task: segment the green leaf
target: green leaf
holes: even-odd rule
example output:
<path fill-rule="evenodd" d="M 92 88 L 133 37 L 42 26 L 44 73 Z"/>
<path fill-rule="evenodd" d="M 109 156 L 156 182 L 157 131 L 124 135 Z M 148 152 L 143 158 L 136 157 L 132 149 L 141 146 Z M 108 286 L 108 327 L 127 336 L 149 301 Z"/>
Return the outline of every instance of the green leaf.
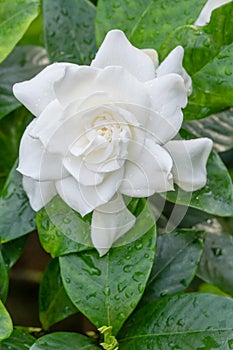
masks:
<path fill-rule="evenodd" d="M 90 321 L 98 327 L 105 326 L 113 326 L 113 336 L 118 332 L 124 322 L 136 306 L 144 291 L 154 260 L 156 239 L 154 225 L 139 239 L 127 245 L 110 249 L 110 250 L 105 256 L 100 258 L 95 250 L 87 252 L 60 257 L 61 274 L 64 286 L 70 298 L 80 311 L 90 319 Z M 148 210 L 148 216 L 153 214 Z"/>
<path fill-rule="evenodd" d="M 204 250 L 203 254 L 198 271 L 198 275 L 201 279 L 218 287 L 227 293 L 233 296 L 233 277 L 232 273 L 233 267 L 233 262 L 232 258 L 233 254 L 233 219 L 212 219 L 202 224 L 197 225 L 197 227 L 206 231 L 206 238 Z"/>
<path fill-rule="evenodd" d="M 166 199 L 174 203 L 190 206 L 194 208 L 199 209 L 211 214 L 222 216 L 229 216 L 233 215 L 233 187 L 231 178 L 225 166 L 216 152 L 212 151 L 209 158 L 207 165 L 207 183 L 205 187 L 192 193 L 184 191 L 180 188 L 176 187 L 175 191 L 171 191 L 166 193 Z"/>
<path fill-rule="evenodd" d="M 1 0 L 0 15 L 0 62 L 2 62 L 12 50 L 16 44 L 21 38 L 27 29 L 30 24 L 33 20 L 38 14 L 39 0 L 22 0 L 18 1 L 10 0 Z"/>
<path fill-rule="evenodd" d="M 189 285 L 196 273 L 203 249 L 203 231 L 185 230 L 178 230 L 176 231 L 158 236 L 157 243 L 157 248 L 155 261 L 147 286 L 140 303 L 140 307 L 162 296 L 173 294 L 180 292 L 184 292 Z"/>
<path fill-rule="evenodd" d="M 21 105 L 19 101 L 15 99 L 12 90 L 12 86 L 17 82 L 30 79 L 41 71 L 49 63 L 48 58 L 45 49 L 40 47 L 32 46 L 17 46 L 14 50 L 4 62 L 0 64 L 0 119 L 9 113 L 17 108 Z"/>
<path fill-rule="evenodd" d="M 192 77 L 193 87 L 193 92 L 189 99 L 189 103 L 187 107 L 184 111 L 184 115 L 186 119 L 195 119 L 202 118 L 232 106 L 233 90 L 232 78 L 233 72 L 233 63 L 232 65 L 233 53 L 232 47 L 233 39 L 233 23 L 232 19 L 233 13 L 233 2 L 214 10 L 210 22 L 207 26 L 199 27 L 192 25 L 185 25 L 179 26 L 172 31 L 164 42 L 159 52 L 163 58 L 174 48 L 178 45 L 182 45 L 185 49 L 184 66 Z"/>
<path fill-rule="evenodd" d="M 29 45 L 40 46 L 44 46 L 43 24 L 43 19 L 41 11 L 38 17 L 33 21 L 24 35 L 18 44 L 19 45 Z"/>
<path fill-rule="evenodd" d="M 166 37 L 178 27 L 186 24 L 190 25 L 194 23 L 206 1 L 204 0 L 197 0 L 194 2 L 191 0 L 180 0 L 178 3 L 177 0 L 140 0 L 136 1 L 114 0 L 99 0 L 98 2 L 96 20 L 96 32 L 97 44 L 100 45 L 108 31 L 117 28 L 123 30 L 126 34 L 129 40 L 136 46 L 140 48 L 153 48 L 159 50 Z"/>
<path fill-rule="evenodd" d="M 9 337 L 12 332 L 13 328 L 13 325 L 9 314 L 0 299 L 0 341 Z"/>
<path fill-rule="evenodd" d="M 27 237 L 26 235 L 19 238 L 0 245 L 0 249 L 2 252 L 3 257 L 7 268 L 9 270 L 15 263 L 18 260 L 22 253 L 25 247 Z"/>
<path fill-rule="evenodd" d="M 215 294 L 217 295 L 231 297 L 231 296 L 225 293 L 217 287 L 213 285 L 207 283 L 203 283 L 199 286 L 198 290 L 203 293 Z"/>
<path fill-rule="evenodd" d="M 92 244 L 90 237 L 90 216 L 82 218 L 80 214 L 72 209 L 57 195 L 54 199 L 38 212 L 36 216 L 37 222 L 37 227 L 41 243 L 44 249 L 54 257 L 70 253 L 89 249 Z"/>
<path fill-rule="evenodd" d="M 43 276 L 40 286 L 39 300 L 39 304 L 40 320 L 44 329 L 46 330 L 52 325 L 57 322 L 62 320 L 72 314 L 78 312 L 77 308 L 74 306 L 68 297 L 63 286 L 62 281 L 60 275 L 60 269 L 59 264 L 57 259 L 50 261 L 50 262 Z"/>
<path fill-rule="evenodd" d="M 185 115 L 186 119 L 195 119 L 204 117 L 230 107 L 232 106 L 233 92 L 233 44 L 221 48 L 223 49 L 216 55 L 216 57 L 207 64 L 199 71 L 192 76 L 193 86 L 193 92 L 189 99 L 189 104 L 185 111 Z"/>
<path fill-rule="evenodd" d="M 4 301 L 5 302 L 7 296 L 8 290 L 8 283 L 9 285 L 8 278 L 8 271 L 4 260 L 3 257 L 1 250 L 0 251 L 0 282 L 1 280 L 0 289 L 0 299 Z"/>
<path fill-rule="evenodd" d="M 20 140 L 23 133 L 27 125 L 31 119 L 31 115 L 25 108 L 21 108 L 13 112 L 6 118 L 0 120 L 0 192 L 4 184 L 8 175 L 18 156 L 18 152 Z"/>
<path fill-rule="evenodd" d="M 13 168 L 9 176 L 3 189 L 2 194 L 0 198 L 0 243 L 4 243 L 20 237 L 34 230 L 35 228 L 35 213 L 31 208 L 27 197 L 23 189 L 22 184 L 22 178 L 21 174 L 16 171 L 17 162 Z"/>
<path fill-rule="evenodd" d="M 31 345 L 35 342 L 35 338 L 26 332 L 21 330 L 14 329 L 10 337 L 2 341 L 0 345 L 0 349 L 3 350 L 26 350 L 30 349 Z"/>
<path fill-rule="evenodd" d="M 94 35 L 94 29 L 95 7 L 92 3 L 87 0 L 44 0 L 43 4 L 45 43 L 51 62 L 58 61 L 72 62 L 82 64 L 89 64 L 96 50 Z"/>
<path fill-rule="evenodd" d="M 77 350 L 97 350 L 100 348 L 99 347 L 95 345 L 95 341 L 80 334 L 69 332 L 61 332 L 57 333 L 52 333 L 44 336 L 40 338 L 34 343 L 30 349 L 31 350 L 50 350 L 55 349 L 64 350 L 68 350 L 72 349 Z"/>
<path fill-rule="evenodd" d="M 233 109 L 230 109 L 223 112 L 207 117 L 203 119 L 186 121 L 183 125 L 183 128 L 193 134 L 197 137 L 208 137 L 212 139 L 214 143 L 215 150 L 219 152 L 223 152 L 229 150 L 233 147 Z"/>
<path fill-rule="evenodd" d="M 119 335 L 119 348 L 122 350 L 143 350 L 147 349 L 166 350 L 174 349 L 179 350 L 188 349 L 192 350 L 201 349 L 232 349 L 233 339 L 233 320 L 232 316 L 233 308 L 233 300 L 229 298 L 212 295 L 195 293 L 191 294 L 178 295 L 170 297 L 165 297 L 147 305 L 134 314 L 124 327 Z"/>

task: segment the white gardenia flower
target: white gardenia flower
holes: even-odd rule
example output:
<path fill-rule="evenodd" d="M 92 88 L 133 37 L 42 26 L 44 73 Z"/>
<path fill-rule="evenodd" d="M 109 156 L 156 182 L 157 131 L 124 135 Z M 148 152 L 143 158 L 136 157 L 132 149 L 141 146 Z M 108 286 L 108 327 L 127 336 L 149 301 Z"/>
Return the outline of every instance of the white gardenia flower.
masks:
<path fill-rule="evenodd" d="M 159 67 L 156 50 L 140 50 L 131 45 L 121 30 L 113 30 L 108 33 L 90 66 L 83 66 L 67 63 L 57 63 L 50 65 L 31 80 L 15 84 L 13 90 L 15 95 L 36 117 L 27 128 L 21 140 L 18 171 L 23 174 L 23 185 L 33 209 L 37 212 L 57 194 L 71 207 L 83 216 L 93 211 L 91 230 L 92 241 L 101 256 L 105 254 L 116 240 L 128 231 L 135 224 L 135 218 L 125 205 L 123 195 L 135 197 L 146 197 L 156 193 L 173 190 L 175 183 L 186 191 L 198 190 L 206 184 L 206 164 L 212 145 L 212 141 L 206 138 L 182 141 L 176 139 L 183 120 L 182 109 L 187 105 L 187 97 L 191 91 L 191 79 L 182 67 L 183 47 L 176 47 Z"/>
<path fill-rule="evenodd" d="M 232 2 L 232 0 L 208 0 L 202 10 L 198 18 L 195 22 L 195 25 L 199 26 L 203 26 L 210 22 L 211 15 L 213 10 L 222 6 L 230 2 Z"/>

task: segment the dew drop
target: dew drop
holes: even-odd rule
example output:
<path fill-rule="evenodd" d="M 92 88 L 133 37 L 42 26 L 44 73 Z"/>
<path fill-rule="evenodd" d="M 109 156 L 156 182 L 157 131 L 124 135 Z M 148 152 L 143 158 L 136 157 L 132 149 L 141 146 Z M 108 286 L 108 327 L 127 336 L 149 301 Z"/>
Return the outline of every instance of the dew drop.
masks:
<path fill-rule="evenodd" d="M 141 243 L 136 243 L 135 247 L 137 250 L 141 250 L 143 248 L 143 244 Z"/>
<path fill-rule="evenodd" d="M 67 217 L 65 217 L 63 221 L 65 224 L 68 224 L 72 221 Z"/>
<path fill-rule="evenodd" d="M 171 316 L 170 315 L 166 321 L 166 325 L 169 327 L 171 327 L 174 323 L 174 318 Z"/>
<path fill-rule="evenodd" d="M 222 250 L 222 249 L 218 247 L 214 247 L 211 249 L 214 255 L 214 256 L 218 257 L 223 255 Z"/>
<path fill-rule="evenodd" d="M 127 286 L 126 285 L 122 285 L 120 282 L 117 286 L 118 291 L 119 293 L 123 292 L 126 288 Z"/>
<path fill-rule="evenodd" d="M 227 67 L 225 67 L 224 72 L 227 76 L 233 75 L 232 74 L 232 70 Z"/>
<path fill-rule="evenodd" d="M 145 259 L 146 258 L 149 258 L 149 254 L 145 253 L 147 254 L 144 254 Z"/>
<path fill-rule="evenodd" d="M 127 273 L 131 272 L 133 266 L 131 265 L 126 265 L 123 267 L 123 271 Z"/>
<path fill-rule="evenodd" d="M 143 285 L 140 283 L 138 285 L 138 289 L 139 293 L 143 293 L 144 289 Z"/>
<path fill-rule="evenodd" d="M 183 319 L 179 319 L 177 323 L 178 326 L 184 326 L 185 322 Z"/>
<path fill-rule="evenodd" d="M 70 278 L 66 278 L 65 281 L 65 282 L 69 284 L 71 282 Z"/>
<path fill-rule="evenodd" d="M 233 349 L 233 339 L 230 339 L 228 342 L 229 349 Z"/>

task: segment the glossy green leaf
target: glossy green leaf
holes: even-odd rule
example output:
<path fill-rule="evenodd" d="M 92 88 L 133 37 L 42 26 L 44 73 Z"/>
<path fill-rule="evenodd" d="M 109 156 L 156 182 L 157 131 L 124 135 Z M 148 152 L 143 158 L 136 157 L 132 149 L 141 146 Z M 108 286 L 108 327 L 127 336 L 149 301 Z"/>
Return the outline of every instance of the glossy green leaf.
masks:
<path fill-rule="evenodd" d="M 9 113 L 17 108 L 21 105 L 19 101 L 14 98 L 12 91 L 12 87 L 14 83 L 30 79 L 42 70 L 48 63 L 48 58 L 45 49 L 40 47 L 32 46 L 17 46 L 14 50 L 4 62 L 0 64 L 0 119 Z"/>
<path fill-rule="evenodd" d="M 18 1 L 10 0 L 1 0 L 0 13 L 0 62 L 3 61 L 12 50 L 16 44 L 21 38 L 27 29 L 30 24 L 33 20 L 38 14 L 39 0 L 22 0 Z"/>
<path fill-rule="evenodd" d="M 230 3 L 215 10 L 212 15 L 210 23 L 203 27 L 192 26 L 188 25 L 178 26 L 168 36 L 164 42 L 159 52 L 162 59 L 174 48 L 178 45 L 182 45 L 185 49 L 184 66 L 192 77 L 193 88 L 193 92 L 189 99 L 189 103 L 187 107 L 184 111 L 184 115 L 186 119 L 197 119 L 202 118 L 232 106 L 233 90 L 232 78 L 233 74 L 233 67 L 232 63 L 233 57 L 233 51 L 232 47 L 233 39 L 233 23 L 232 19 L 233 13 L 233 3 Z"/>
<path fill-rule="evenodd" d="M 27 125 L 30 121 L 32 117 L 30 113 L 26 109 L 22 107 L 13 112 L 6 118 L 0 120 L 0 192 L 4 184 L 8 175 L 18 156 L 19 144 L 22 135 Z"/>
<path fill-rule="evenodd" d="M 204 250 L 203 254 L 198 271 L 198 275 L 201 279 L 218 287 L 227 293 L 233 295 L 233 258 L 232 260 L 233 252 L 233 219 L 211 219 L 204 223 L 200 224 L 197 226 L 206 231 L 206 237 Z"/>
<path fill-rule="evenodd" d="M 230 107 L 232 106 L 233 92 L 233 44 L 221 48 L 223 49 L 216 55 L 216 57 L 207 64 L 199 71 L 192 76 L 193 86 L 193 91 L 189 99 L 189 104 L 185 111 L 185 115 L 186 119 L 195 119 L 204 117 Z"/>
<path fill-rule="evenodd" d="M 14 329 L 10 337 L 2 341 L 0 345 L 0 349 L 3 350 L 26 350 L 30 349 L 31 345 L 35 342 L 35 338 L 31 336 L 31 335 L 24 331 L 16 329 Z"/>
<path fill-rule="evenodd" d="M 8 290 L 8 283 L 9 285 L 8 278 L 8 271 L 4 260 L 3 257 L 1 250 L 0 251 L 0 282 L 1 280 L 0 287 L 0 299 L 4 301 L 5 302 L 7 296 Z"/>
<path fill-rule="evenodd" d="M 59 61 L 72 62 L 82 64 L 89 64 L 96 50 L 94 32 L 95 6 L 88 0 L 44 0 L 43 3 L 44 30 L 45 34 L 45 44 L 51 60 L 52 62 Z"/>
<path fill-rule="evenodd" d="M 60 269 L 59 265 L 58 260 L 54 259 L 49 264 L 43 276 L 40 286 L 39 300 L 39 304 L 40 320 L 44 329 L 48 329 L 52 325 L 57 322 L 62 320 L 72 314 L 73 314 L 79 311 L 77 309 L 68 297 L 63 286 L 62 281 L 60 275 Z"/>
<path fill-rule="evenodd" d="M 19 238 L 0 245 L 0 249 L 2 252 L 3 257 L 7 268 L 8 270 L 14 265 L 21 255 L 22 254 L 26 243 L 27 237 L 26 235 Z"/>
<path fill-rule="evenodd" d="M 136 306 L 143 293 L 154 261 L 156 240 L 154 226 L 146 234 L 136 241 L 124 246 L 113 248 L 103 257 L 99 257 L 96 250 L 60 257 L 61 274 L 64 286 L 71 300 L 84 315 L 94 324 L 98 327 L 105 326 L 113 326 L 113 335 L 117 333 L 125 321 Z"/>
<path fill-rule="evenodd" d="M 36 216 L 37 220 L 37 227 L 41 243 L 44 249 L 54 257 L 70 253 L 89 249 L 92 244 L 90 237 L 90 217 L 88 216 L 82 218 L 80 214 L 72 209 L 57 195 L 54 199 L 38 212 Z"/>
<path fill-rule="evenodd" d="M 215 150 L 219 152 L 223 152 L 233 148 L 233 109 L 230 109 L 223 112 L 216 114 L 210 116 L 203 119 L 186 121 L 183 125 L 184 129 L 189 131 L 197 137 L 208 137 L 212 139 L 214 143 Z"/>
<path fill-rule="evenodd" d="M 106 34 L 111 29 L 120 29 L 124 31 L 131 42 L 140 48 L 153 48 L 159 50 L 166 37 L 178 27 L 187 24 L 192 25 L 197 18 L 206 0 L 197 0 L 194 2 L 191 0 L 142 0 L 136 1 L 114 0 L 99 0 L 98 2 L 96 20 L 96 36 L 98 45 L 100 45 Z"/>
<path fill-rule="evenodd" d="M 18 44 L 19 45 L 27 45 L 40 46 L 44 46 L 43 24 L 43 17 L 41 11 L 40 12 L 39 16 L 33 21 L 24 35 Z"/>
<path fill-rule="evenodd" d="M 166 199 L 174 203 L 191 206 L 191 207 L 196 208 L 211 214 L 222 216 L 229 216 L 233 215 L 233 187 L 232 183 L 231 178 L 225 166 L 216 152 L 212 151 L 209 158 L 207 165 L 207 183 L 205 187 L 192 193 L 190 192 L 186 192 L 181 189 L 177 187 L 175 191 L 171 191 L 166 193 Z"/>
<path fill-rule="evenodd" d="M 9 337 L 12 332 L 13 328 L 13 326 L 12 321 L 8 312 L 3 304 L 0 299 L 0 341 Z"/>
<path fill-rule="evenodd" d="M 173 294 L 180 292 L 184 292 L 189 285 L 196 273 L 203 249 L 203 232 L 191 230 L 178 230 L 176 231 L 158 236 L 155 262 L 145 291 L 139 305 L 140 307 L 162 296 Z"/>
<path fill-rule="evenodd" d="M 99 347 L 95 345 L 95 341 L 80 334 L 69 332 L 60 332 L 58 333 L 52 333 L 44 336 L 40 338 L 34 343 L 30 349 L 31 350 L 53 350 L 51 349 L 68 350 L 72 349 L 75 350 L 97 350 L 100 348 Z"/>
<path fill-rule="evenodd" d="M 217 287 L 213 285 L 207 283 L 203 283 L 199 286 L 198 291 L 203 293 L 214 294 L 222 296 L 231 297 L 231 296 L 227 294 Z"/>
<path fill-rule="evenodd" d="M 22 184 L 22 177 L 20 173 L 16 171 L 17 164 L 15 164 L 7 180 L 2 192 L 0 199 L 0 243 L 4 243 L 20 237 L 34 230 L 35 228 L 35 213 L 31 208 L 27 197 L 23 189 Z"/>
<path fill-rule="evenodd" d="M 134 314 L 124 327 L 119 335 L 119 348 L 122 350 L 143 350 L 147 349 L 166 350 L 174 349 L 179 350 L 190 349 L 188 350 L 207 349 L 223 349 L 225 350 L 232 349 L 233 339 L 233 320 L 232 316 L 233 308 L 233 300 L 229 298 L 213 295 L 193 293 L 163 298 L 147 305 Z"/>

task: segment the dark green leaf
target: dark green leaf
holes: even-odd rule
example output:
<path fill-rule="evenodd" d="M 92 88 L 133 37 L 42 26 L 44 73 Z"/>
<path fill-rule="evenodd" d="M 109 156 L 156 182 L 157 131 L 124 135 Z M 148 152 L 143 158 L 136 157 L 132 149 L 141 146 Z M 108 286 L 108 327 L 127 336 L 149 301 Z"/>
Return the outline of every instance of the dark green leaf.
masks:
<path fill-rule="evenodd" d="M 60 275 L 60 269 L 58 261 L 55 259 L 50 262 L 45 272 L 40 286 L 39 301 L 40 320 L 44 329 L 48 329 L 52 325 L 57 322 L 62 320 L 70 315 L 75 314 L 78 310 L 72 303 L 68 297 L 63 286 L 62 281 Z"/>
<path fill-rule="evenodd" d="M 11 54 L 0 66 L 0 119 L 6 115 L 20 106 L 20 102 L 15 99 L 12 92 L 12 87 L 14 83 L 30 79 L 42 70 L 48 63 L 48 58 L 45 49 L 40 47 L 32 46 L 17 46 Z"/>
<path fill-rule="evenodd" d="M 72 350 L 70 349 L 77 350 L 97 350 L 100 348 L 95 345 L 95 341 L 80 334 L 74 333 L 58 332 L 60 333 L 54 333 L 46 335 L 38 339 L 30 349 L 31 350 L 50 350 L 54 349 L 65 350 Z"/>
<path fill-rule="evenodd" d="M 196 294 L 186 294 L 163 298 L 147 305 L 134 314 L 132 318 L 126 323 L 119 336 L 120 350 L 143 350 L 147 349 L 166 350 L 174 349 L 179 350 L 190 349 L 188 350 L 207 349 L 223 349 L 225 350 L 232 349 L 233 341 L 233 320 L 232 316 L 233 310 L 233 300 L 229 298 L 212 295 L 194 293 Z"/>
<path fill-rule="evenodd" d="M 232 260 L 233 252 L 233 219 L 211 219 L 204 223 L 197 226 L 206 231 L 206 238 L 204 250 L 202 258 L 200 264 L 198 272 L 198 276 L 205 281 L 219 287 L 219 288 L 233 296 L 233 258 Z"/>
<path fill-rule="evenodd" d="M 191 206 L 191 207 L 199 209 L 211 214 L 222 216 L 229 216 L 233 215 L 233 187 L 232 183 L 231 178 L 225 166 L 216 152 L 212 151 L 209 158 L 207 165 L 207 183 L 205 187 L 192 193 L 190 192 L 186 192 L 181 189 L 177 187 L 175 191 L 167 192 L 166 197 L 168 200 L 174 203 Z"/>
<path fill-rule="evenodd" d="M 189 99 L 189 104 L 185 111 L 185 115 L 186 119 L 195 119 L 204 117 L 230 107 L 232 106 L 233 94 L 233 44 L 221 48 L 223 49 L 216 55 L 216 57 L 207 64 L 199 71 L 192 76 L 193 86 L 193 92 Z"/>
<path fill-rule="evenodd" d="M 28 333 L 21 330 L 14 329 L 10 337 L 1 342 L 0 347 L 1 350 L 26 350 L 30 349 L 31 345 L 35 342 L 35 338 L 34 338 L 29 334 Z"/>
<path fill-rule="evenodd" d="M 222 296 L 232 297 L 221 290 L 217 287 L 213 285 L 207 283 L 203 283 L 199 286 L 198 291 L 199 291 L 203 293 L 214 294 Z"/>
<path fill-rule="evenodd" d="M 18 156 L 19 143 L 22 135 L 27 125 L 31 119 L 31 114 L 24 108 L 20 108 L 13 112 L 6 118 L 0 120 L 0 192 L 8 175 Z"/>
<path fill-rule="evenodd" d="M 162 296 L 183 292 L 189 285 L 195 275 L 203 250 L 203 232 L 191 230 L 178 230 L 176 231 L 158 236 L 157 243 L 157 248 L 155 261 L 147 286 L 140 303 L 140 307 Z"/>
<path fill-rule="evenodd" d="M 24 35 L 18 44 L 19 45 L 27 45 L 40 46 L 44 46 L 43 24 L 43 19 L 41 11 L 38 17 L 33 21 Z"/>
<path fill-rule="evenodd" d="M 97 327 L 106 326 L 113 326 L 113 334 L 117 333 L 126 319 L 136 306 L 144 291 L 154 260 L 156 239 L 154 226 L 149 228 L 147 233 L 139 239 L 127 245 L 110 249 L 109 253 L 100 258 L 95 250 L 87 252 L 60 257 L 61 274 L 64 286 L 70 298 L 80 311 L 90 319 Z M 148 209 L 148 216 L 152 215 Z"/>
<path fill-rule="evenodd" d="M 35 215 L 34 211 L 30 207 L 28 199 L 23 189 L 22 184 L 22 178 L 21 174 L 16 171 L 16 163 L 11 172 L 3 189 L 2 194 L 0 198 L 0 243 L 4 243 L 20 237 L 34 230 L 35 228 Z"/>
<path fill-rule="evenodd" d="M 82 64 L 89 64 L 96 50 L 95 44 L 94 33 L 95 6 L 87 0 L 44 0 L 43 3 L 44 23 L 45 39 L 45 44 L 52 62 L 57 61 L 61 61 L 72 62 Z"/>
<path fill-rule="evenodd" d="M 1 0 L 0 15 L 0 62 L 2 62 L 12 50 L 16 44 L 21 38 L 27 29 L 30 24 L 33 20 L 38 14 L 39 0 L 23 0 L 19 1 L 5 0 Z"/>
<path fill-rule="evenodd" d="M 219 152 L 223 152 L 233 148 L 233 109 L 230 109 L 223 112 L 198 120 L 194 120 L 186 121 L 183 125 L 184 129 L 189 131 L 197 137 L 208 137 L 212 139 L 214 143 L 215 150 Z"/>
<path fill-rule="evenodd" d="M 5 302 L 7 296 L 8 290 L 8 271 L 4 260 L 3 257 L 1 250 L 0 251 L 0 299 L 4 301 Z"/>
<path fill-rule="evenodd" d="M 178 45 L 182 45 L 185 49 L 184 66 L 192 77 L 193 87 L 193 92 L 189 99 L 189 103 L 184 113 L 186 119 L 195 119 L 202 118 L 232 106 L 233 92 L 233 86 L 232 82 L 233 68 L 232 62 L 233 56 L 232 41 L 233 43 L 233 23 L 232 19 L 233 13 L 233 3 L 230 3 L 225 6 L 220 7 L 213 12 L 210 23 L 207 26 L 201 27 L 187 25 L 179 26 L 172 31 L 164 42 L 159 53 L 160 53 L 163 59 L 172 49 Z"/>
<path fill-rule="evenodd" d="M 0 341 L 9 337 L 12 332 L 13 328 L 12 322 L 9 314 L 0 299 Z"/>
<path fill-rule="evenodd" d="M 108 31 L 117 28 L 123 30 L 133 44 L 141 48 L 153 48 L 159 50 L 161 45 L 167 37 L 172 32 L 179 26 L 187 24 L 191 25 L 194 23 L 206 1 L 204 0 L 197 0 L 194 2 L 191 0 L 142 0 L 136 1 L 114 0 L 99 0 L 98 2 L 96 20 L 96 36 L 98 45 L 100 45 Z"/>
<path fill-rule="evenodd" d="M 27 237 L 26 235 L 19 238 L 0 245 L 0 249 L 2 252 L 3 257 L 7 268 L 9 270 L 15 263 L 18 260 L 22 253 L 25 247 Z"/>
<path fill-rule="evenodd" d="M 37 227 L 41 243 L 44 249 L 52 255 L 52 257 L 55 257 L 73 252 L 81 251 L 89 248 L 92 244 L 90 237 L 90 224 L 89 217 L 82 218 L 80 214 L 72 209 L 57 195 L 52 201 L 37 213 Z"/>

